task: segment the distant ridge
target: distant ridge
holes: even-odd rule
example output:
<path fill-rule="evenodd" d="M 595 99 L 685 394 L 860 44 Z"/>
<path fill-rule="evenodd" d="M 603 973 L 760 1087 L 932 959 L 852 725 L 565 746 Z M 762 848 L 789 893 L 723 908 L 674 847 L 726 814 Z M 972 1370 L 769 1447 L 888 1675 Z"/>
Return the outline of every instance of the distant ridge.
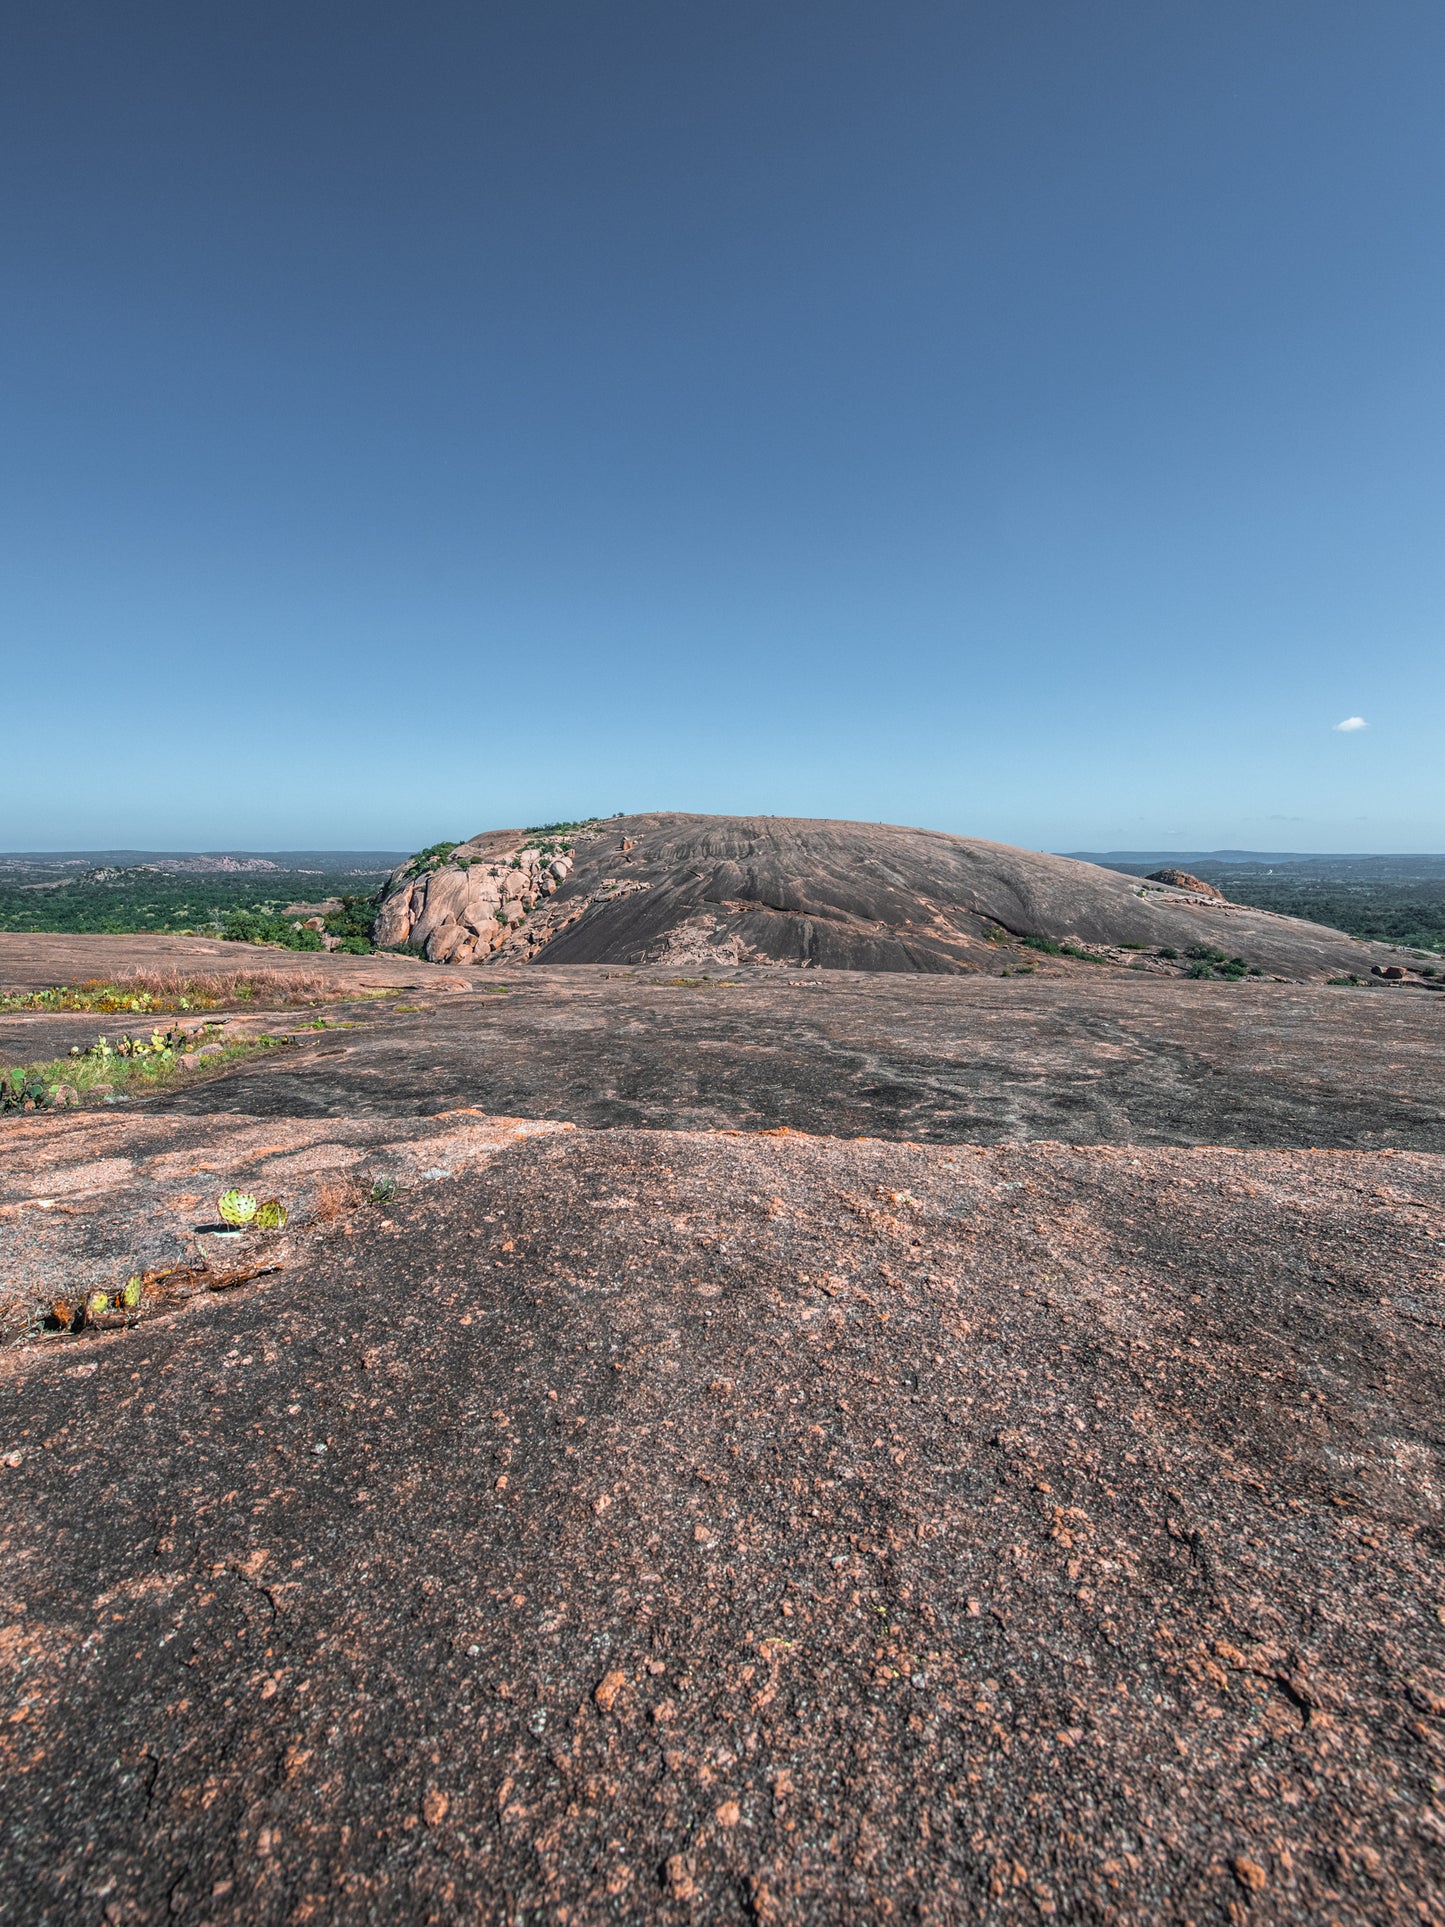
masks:
<path fill-rule="evenodd" d="M 1056 853 L 1074 860 L 1090 862 L 1106 866 L 1121 864 L 1135 865 L 1198 862 L 1232 863 L 1361 865 L 1374 863 L 1434 865 L 1445 864 L 1445 854 L 1337 853 L 1272 852 L 1230 849 L 1208 851 L 1171 849 L 1146 851 L 1072 852 Z"/>
<path fill-rule="evenodd" d="M 130 868 L 178 863 L 192 870 L 212 862 L 218 867 L 237 862 L 266 862 L 281 870 L 312 868 L 334 869 L 363 868 L 389 872 L 409 853 L 390 850 L 274 850 L 182 851 L 176 850 L 92 849 L 84 850 L 0 851 L 0 863 L 21 862 L 42 865 L 71 864 Z"/>

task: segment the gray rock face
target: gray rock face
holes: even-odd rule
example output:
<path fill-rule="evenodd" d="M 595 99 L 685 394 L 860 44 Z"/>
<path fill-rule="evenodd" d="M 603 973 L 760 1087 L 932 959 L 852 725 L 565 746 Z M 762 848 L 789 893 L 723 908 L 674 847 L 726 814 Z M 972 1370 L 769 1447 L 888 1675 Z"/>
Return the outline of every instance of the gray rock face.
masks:
<path fill-rule="evenodd" d="M 1066 943 L 1119 963 L 1167 948 L 1181 955 L 1204 947 L 1270 974 L 1294 978 L 1368 972 L 1373 962 L 1400 960 L 1387 946 L 1363 944 L 1336 931 L 1065 858 L 938 832 L 844 821 L 656 814 L 610 819 L 576 835 L 573 855 L 560 858 L 525 846 L 521 831 L 493 832 L 459 847 L 445 864 L 418 877 L 397 871 L 378 926 L 378 942 L 420 944 L 433 962 L 748 964 L 937 973 L 997 969 L 1032 939 Z"/>

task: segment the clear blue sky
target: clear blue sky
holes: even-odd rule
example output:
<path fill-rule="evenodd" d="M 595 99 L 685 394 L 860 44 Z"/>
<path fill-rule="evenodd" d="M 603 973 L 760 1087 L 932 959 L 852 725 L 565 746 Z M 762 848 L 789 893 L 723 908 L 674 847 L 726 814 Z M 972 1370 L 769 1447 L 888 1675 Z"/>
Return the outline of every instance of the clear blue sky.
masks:
<path fill-rule="evenodd" d="M 53 4 L 11 11 L 0 78 L 0 565 L 0 848 L 410 846 L 495 825 L 650 807 L 890 819 L 1053 848 L 1445 849 L 1445 7 L 1437 0 L 683 0 Z"/>

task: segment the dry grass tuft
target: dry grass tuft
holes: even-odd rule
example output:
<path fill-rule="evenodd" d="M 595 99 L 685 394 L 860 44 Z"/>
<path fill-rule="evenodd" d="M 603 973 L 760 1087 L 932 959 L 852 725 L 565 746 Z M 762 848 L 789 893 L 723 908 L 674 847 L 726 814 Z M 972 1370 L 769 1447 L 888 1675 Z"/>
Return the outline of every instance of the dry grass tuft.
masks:
<path fill-rule="evenodd" d="M 203 1010 L 238 1004 L 269 1008 L 314 1004 L 320 1001 L 390 993 L 347 985 L 315 969 L 252 968 L 189 974 L 139 971 L 113 980 L 99 979 L 32 992 L 0 995 L 0 1010 L 43 1010 L 141 1014 Z"/>
<path fill-rule="evenodd" d="M 364 1201 L 364 1192 L 359 1184 L 351 1180 L 332 1179 L 319 1182 L 316 1187 L 311 1217 L 314 1223 L 331 1223 L 359 1207 Z"/>
<path fill-rule="evenodd" d="M 184 975 L 177 973 L 136 972 L 118 980 L 116 986 L 133 995 L 149 995 L 155 998 L 203 997 L 223 1001 L 243 1001 L 292 1003 L 355 994 L 333 977 L 313 969 L 252 968 Z"/>

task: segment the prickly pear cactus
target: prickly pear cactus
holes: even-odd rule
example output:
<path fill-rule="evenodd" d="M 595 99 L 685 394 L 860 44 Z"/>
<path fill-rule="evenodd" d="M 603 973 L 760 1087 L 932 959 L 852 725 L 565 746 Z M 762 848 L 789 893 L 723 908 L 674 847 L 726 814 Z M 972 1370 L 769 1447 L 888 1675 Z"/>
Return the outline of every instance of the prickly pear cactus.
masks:
<path fill-rule="evenodd" d="M 89 1316 L 98 1317 L 106 1313 L 110 1308 L 109 1296 L 105 1292 L 97 1290 L 88 1295 L 86 1302 L 86 1310 Z"/>
<path fill-rule="evenodd" d="M 257 1214 L 257 1200 L 253 1197 L 234 1189 L 229 1189 L 219 1197 L 217 1207 L 220 1217 L 229 1225 L 240 1227 L 250 1222 Z"/>
<path fill-rule="evenodd" d="M 121 1294 L 121 1301 L 126 1312 L 138 1310 L 141 1302 L 143 1285 L 141 1275 L 135 1274 L 128 1279 Z"/>
<path fill-rule="evenodd" d="M 254 1223 L 257 1228 L 266 1231 L 279 1231 L 285 1227 L 288 1217 L 287 1209 L 278 1199 L 272 1198 L 262 1202 L 255 1212 Z"/>

